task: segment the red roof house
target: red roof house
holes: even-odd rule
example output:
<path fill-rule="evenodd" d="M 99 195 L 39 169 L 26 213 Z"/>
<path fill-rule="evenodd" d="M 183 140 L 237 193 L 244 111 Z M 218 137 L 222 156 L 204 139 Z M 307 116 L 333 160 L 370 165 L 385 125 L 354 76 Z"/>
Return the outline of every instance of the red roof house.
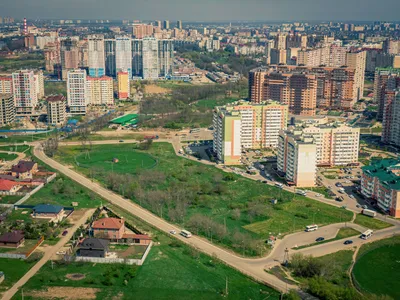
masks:
<path fill-rule="evenodd" d="M 103 218 L 98 220 L 94 221 L 91 227 L 93 232 L 93 236 L 99 238 L 113 239 L 112 240 L 120 239 L 123 237 L 125 230 L 125 222 L 123 219 L 113 218 Z"/>

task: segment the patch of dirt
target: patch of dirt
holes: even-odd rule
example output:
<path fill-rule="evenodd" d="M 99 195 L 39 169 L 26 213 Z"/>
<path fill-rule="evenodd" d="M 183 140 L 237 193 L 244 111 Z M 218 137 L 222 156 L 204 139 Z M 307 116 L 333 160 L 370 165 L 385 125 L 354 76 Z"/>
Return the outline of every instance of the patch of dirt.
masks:
<path fill-rule="evenodd" d="M 151 84 L 149 85 L 145 85 L 145 93 L 148 94 L 164 94 L 169 93 L 172 91 L 169 89 L 165 88 L 155 85 Z"/>
<path fill-rule="evenodd" d="M 100 289 L 94 288 L 84 288 L 62 287 L 50 287 L 45 291 L 33 291 L 27 295 L 37 298 L 35 299 L 60 299 L 75 300 L 84 299 L 82 300 L 91 299 L 96 299 L 96 293 L 100 291 Z"/>
<path fill-rule="evenodd" d="M 86 276 L 84 274 L 78 273 L 75 273 L 71 274 L 67 274 L 66 277 L 67 278 L 71 280 L 78 281 L 84 279 Z"/>

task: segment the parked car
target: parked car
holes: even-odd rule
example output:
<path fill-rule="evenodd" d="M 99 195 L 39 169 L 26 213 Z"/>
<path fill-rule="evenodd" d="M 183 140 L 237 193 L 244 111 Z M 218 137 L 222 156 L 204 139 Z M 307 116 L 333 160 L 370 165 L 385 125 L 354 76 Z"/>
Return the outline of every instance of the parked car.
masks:
<path fill-rule="evenodd" d="M 318 237 L 316 240 L 316 242 L 320 242 L 325 240 L 324 237 Z"/>
<path fill-rule="evenodd" d="M 352 244 L 354 242 L 351 240 L 347 240 L 343 243 L 346 245 Z"/>
<path fill-rule="evenodd" d="M 359 208 L 362 206 L 359 204 L 357 204 L 356 207 Z"/>
<path fill-rule="evenodd" d="M 176 231 L 175 230 L 171 230 L 169 231 L 171 235 L 172 234 L 175 235 L 176 233 Z"/>
<path fill-rule="evenodd" d="M 119 140 L 120 143 L 124 142 L 124 140 Z"/>
<path fill-rule="evenodd" d="M 65 236 L 67 235 L 68 231 L 66 230 L 64 231 L 63 231 L 62 235 Z"/>
<path fill-rule="evenodd" d="M 353 199 L 355 198 L 355 196 L 351 194 L 348 196 Z"/>
<path fill-rule="evenodd" d="M 55 253 L 58 255 L 65 255 L 66 253 L 66 251 L 59 251 Z"/>
<path fill-rule="evenodd" d="M 317 197 L 321 197 L 323 195 L 319 193 L 316 193 L 315 196 Z"/>
<path fill-rule="evenodd" d="M 365 205 L 360 206 L 364 209 L 368 209 L 368 207 L 369 206 Z"/>

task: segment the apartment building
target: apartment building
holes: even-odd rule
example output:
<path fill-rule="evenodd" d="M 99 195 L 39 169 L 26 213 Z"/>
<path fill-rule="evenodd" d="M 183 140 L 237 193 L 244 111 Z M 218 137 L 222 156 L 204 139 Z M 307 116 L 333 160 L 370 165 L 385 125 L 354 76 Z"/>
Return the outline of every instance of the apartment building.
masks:
<path fill-rule="evenodd" d="M 130 73 L 129 74 L 130 79 L 132 76 L 132 45 L 131 38 L 128 36 L 116 36 L 115 41 L 115 65 L 116 71 L 117 73 L 121 71 Z"/>
<path fill-rule="evenodd" d="M 9 94 L 4 94 L 0 93 L 0 125 L 3 126 L 13 123 L 15 119 L 15 112 L 14 99 L 12 95 L 13 94 L 7 93 Z"/>
<path fill-rule="evenodd" d="M 89 76 L 94 77 L 101 77 L 105 75 L 105 61 L 104 36 L 99 34 L 89 35 L 87 39 L 88 41 L 88 58 Z"/>
<path fill-rule="evenodd" d="M 315 115 L 317 100 L 317 79 L 315 75 L 311 74 L 305 74 L 289 72 L 280 72 L 275 69 L 271 69 L 267 70 L 263 69 L 257 69 L 250 72 L 249 77 L 249 99 L 254 103 L 258 103 L 270 99 L 288 105 L 289 113 L 299 115 Z"/>
<path fill-rule="evenodd" d="M 56 125 L 54 126 L 66 124 L 65 123 L 67 119 L 66 112 L 66 100 L 64 96 L 62 95 L 54 95 L 46 98 L 47 114 L 47 120 L 48 124 L 54 125 Z"/>
<path fill-rule="evenodd" d="M 114 39 L 105 39 L 105 72 L 106 76 L 115 77 L 116 75 L 116 40 Z"/>
<path fill-rule="evenodd" d="M 280 64 L 286 64 L 287 60 L 287 50 L 283 49 L 271 49 L 270 54 L 270 63 L 273 64 L 277 65 Z"/>
<path fill-rule="evenodd" d="M 77 69 L 79 66 L 79 54 L 78 41 L 75 39 L 67 38 L 61 41 L 61 43 L 60 53 L 61 59 L 62 77 L 63 81 L 67 79 L 67 74 L 69 70 Z"/>
<path fill-rule="evenodd" d="M 143 75 L 143 79 L 152 79 L 154 80 L 159 78 L 160 74 L 159 66 L 158 45 L 158 40 L 154 38 L 144 38 L 142 41 L 142 57 Z"/>
<path fill-rule="evenodd" d="M 382 129 L 381 141 L 384 143 L 392 144 L 400 147 L 400 90 L 398 89 L 396 90 L 388 91 L 385 93 L 385 97 L 383 113 L 382 120 Z"/>
<path fill-rule="evenodd" d="M 12 80 L 12 76 L 11 74 L 9 75 L 0 75 L 0 94 L 11 94 L 13 93 Z"/>
<path fill-rule="evenodd" d="M 316 170 L 317 172 L 316 164 L 317 146 L 314 142 L 312 137 L 308 137 L 296 132 L 290 135 L 285 134 L 283 129 L 278 139 L 278 148 L 277 163 L 278 171 L 282 173 L 289 184 L 299 187 L 311 187 L 315 186 L 316 180 Z"/>
<path fill-rule="evenodd" d="M 70 114 L 86 114 L 86 108 L 89 103 L 89 93 L 87 87 L 87 78 L 86 71 L 81 69 L 72 70 L 68 71 L 67 76 L 67 102 L 69 109 Z"/>
<path fill-rule="evenodd" d="M 363 97 L 364 85 L 365 78 L 366 60 L 366 51 L 360 51 L 358 52 L 351 52 L 347 53 L 346 58 L 346 66 L 355 70 L 354 78 L 353 95 L 353 99 L 354 97 L 357 101 L 359 100 Z"/>
<path fill-rule="evenodd" d="M 117 77 L 117 82 L 118 86 L 117 95 L 119 100 L 125 100 L 129 98 L 130 96 L 130 77 L 128 72 L 118 72 Z"/>
<path fill-rule="evenodd" d="M 25 70 L 18 72 L 12 73 L 12 82 L 13 90 L 14 102 L 16 109 L 16 113 L 24 115 L 29 114 L 33 114 L 34 110 L 38 103 L 38 87 L 40 84 L 38 81 L 40 80 L 39 76 L 35 77 L 34 71 Z"/>
<path fill-rule="evenodd" d="M 250 103 L 246 101 L 239 101 L 232 104 L 215 108 L 213 117 L 214 137 L 213 149 L 219 160 L 228 165 L 240 163 L 242 149 L 276 148 L 278 145 L 278 137 L 279 131 L 287 126 L 287 121 L 288 110 L 287 106 L 274 101 L 266 101 L 258 104 Z"/>
<path fill-rule="evenodd" d="M 400 69 L 388 68 L 377 68 L 375 72 L 374 83 L 374 100 L 378 105 L 378 109 L 377 120 L 383 120 L 385 102 L 386 96 L 386 92 L 394 91 L 396 88 L 400 87 Z"/>
<path fill-rule="evenodd" d="M 353 128 L 343 124 L 337 123 L 330 124 L 303 124 L 300 126 L 289 126 L 287 130 L 280 131 L 278 146 L 278 171 L 285 175 L 287 180 L 297 186 L 308 186 L 305 184 L 315 185 L 315 176 L 310 176 L 312 174 L 316 174 L 318 166 L 346 166 L 358 163 L 359 141 L 360 132 L 358 128 Z M 303 174 L 308 174 L 309 178 L 303 178 Z M 304 165 L 304 161 L 309 162 Z"/>
<path fill-rule="evenodd" d="M 154 32 L 154 28 L 153 25 L 149 24 L 133 24 L 132 32 L 134 37 L 137 39 L 142 39 L 146 37 L 150 37 L 153 36 Z"/>
<path fill-rule="evenodd" d="M 90 105 L 114 105 L 113 88 L 113 80 L 111 77 L 103 76 L 101 77 L 87 77 L 87 81 L 88 101 Z"/>
<path fill-rule="evenodd" d="M 397 159 L 382 159 L 378 160 L 373 160 L 369 166 L 362 167 L 361 190 L 361 194 L 368 198 L 376 200 L 379 208 L 390 215 L 396 218 L 400 218 L 400 161 Z"/>

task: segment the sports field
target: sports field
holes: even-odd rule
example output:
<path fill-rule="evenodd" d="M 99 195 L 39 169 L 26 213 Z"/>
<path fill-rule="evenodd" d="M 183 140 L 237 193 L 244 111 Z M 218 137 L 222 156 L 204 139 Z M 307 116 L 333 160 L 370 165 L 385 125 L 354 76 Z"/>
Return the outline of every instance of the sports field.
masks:
<path fill-rule="evenodd" d="M 371 293 L 379 295 L 387 295 L 395 299 L 400 299 L 400 290 L 397 288 L 400 282 L 400 243 L 394 243 L 381 246 L 364 253 L 357 261 L 353 270 L 353 276 L 363 292 Z"/>
<path fill-rule="evenodd" d="M 106 172 L 112 171 L 119 173 L 126 173 L 135 174 L 138 169 L 149 169 L 155 167 L 157 163 L 156 159 L 147 153 L 139 152 L 133 149 L 133 146 L 121 148 L 112 146 L 107 148 L 94 146 L 91 151 L 85 151 L 75 156 L 76 164 L 80 167 L 89 169 L 94 168 L 101 169 Z"/>

